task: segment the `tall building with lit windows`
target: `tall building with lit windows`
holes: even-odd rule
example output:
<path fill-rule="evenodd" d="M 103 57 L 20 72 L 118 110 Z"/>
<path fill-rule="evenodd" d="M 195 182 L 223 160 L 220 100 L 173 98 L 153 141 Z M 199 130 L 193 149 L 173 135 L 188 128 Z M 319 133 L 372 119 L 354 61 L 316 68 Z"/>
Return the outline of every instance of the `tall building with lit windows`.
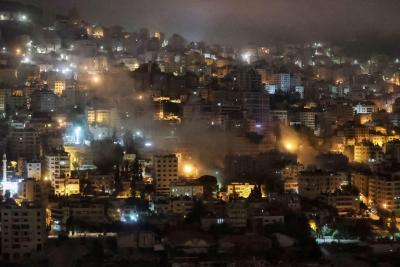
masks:
<path fill-rule="evenodd" d="M 390 212 L 395 212 L 396 216 L 399 216 L 400 212 L 400 177 L 398 173 L 391 174 L 352 172 L 352 182 L 354 186 L 358 189 L 360 193 L 361 199 L 365 204 L 374 206 L 378 208 L 386 210 Z"/>
<path fill-rule="evenodd" d="M 54 93 L 59 96 L 61 96 L 66 88 L 66 81 L 64 80 L 56 80 L 54 83 Z"/>
<path fill-rule="evenodd" d="M 117 127 L 119 124 L 117 110 L 114 108 L 100 108 L 89 107 L 86 111 L 86 117 L 88 125 L 92 125 L 96 124 L 113 128 Z"/>
<path fill-rule="evenodd" d="M 169 155 L 158 155 L 153 157 L 153 178 L 155 183 L 156 189 L 156 195 L 170 196 L 171 183 L 178 181 L 178 157 L 174 154 Z"/>
<path fill-rule="evenodd" d="M 45 180 L 50 180 L 52 185 L 56 192 L 64 188 L 64 184 L 66 179 L 70 177 L 71 173 L 70 172 L 70 159 L 69 154 L 63 151 L 55 151 L 51 153 L 46 155 L 45 156 L 45 177 L 44 175 Z"/>
<path fill-rule="evenodd" d="M 382 149 L 378 146 L 374 145 L 373 143 L 364 141 L 364 142 L 354 145 L 354 162 L 363 163 L 377 163 L 382 161 L 383 160 L 383 156 Z"/>
<path fill-rule="evenodd" d="M 369 186 L 369 201 L 374 204 L 379 208 L 387 210 L 391 212 L 395 212 L 397 217 L 400 213 L 400 176 L 396 175 L 378 175 L 370 179 Z"/>

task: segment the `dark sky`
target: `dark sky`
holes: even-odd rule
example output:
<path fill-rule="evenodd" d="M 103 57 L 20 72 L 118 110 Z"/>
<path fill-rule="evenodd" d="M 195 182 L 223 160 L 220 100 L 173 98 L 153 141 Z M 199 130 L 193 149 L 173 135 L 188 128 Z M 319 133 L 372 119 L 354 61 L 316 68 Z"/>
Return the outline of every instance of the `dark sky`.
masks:
<path fill-rule="evenodd" d="M 57 10 L 63 12 L 76 3 L 84 19 L 106 25 L 120 24 L 129 30 L 135 30 L 144 26 L 153 31 L 158 30 L 168 33 L 176 32 L 191 40 L 238 44 L 266 42 L 272 38 L 296 39 L 345 37 L 349 39 L 352 35 L 372 31 L 376 31 L 390 34 L 396 32 L 400 33 L 400 0 L 45 0 Z"/>

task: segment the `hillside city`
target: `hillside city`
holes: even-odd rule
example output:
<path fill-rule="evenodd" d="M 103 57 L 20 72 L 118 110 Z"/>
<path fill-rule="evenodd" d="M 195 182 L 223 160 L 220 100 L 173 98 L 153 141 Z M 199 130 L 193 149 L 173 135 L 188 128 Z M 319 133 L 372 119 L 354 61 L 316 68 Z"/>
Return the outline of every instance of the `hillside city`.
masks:
<path fill-rule="evenodd" d="M 43 22 L 43 7 L 32 2 L 0 1 L 0 154 L 2 158 L 2 173 L 0 179 L 0 266 L 63 266 L 68 267 L 105 266 L 171 266 L 175 267 L 214 266 L 400 266 L 400 56 L 380 52 L 368 53 L 357 42 L 339 43 L 319 40 L 295 43 L 285 42 L 235 47 L 188 40 L 179 34 L 165 34 L 155 29 L 143 28 L 133 33 L 120 26 L 108 26 L 87 21 L 76 7 Z"/>

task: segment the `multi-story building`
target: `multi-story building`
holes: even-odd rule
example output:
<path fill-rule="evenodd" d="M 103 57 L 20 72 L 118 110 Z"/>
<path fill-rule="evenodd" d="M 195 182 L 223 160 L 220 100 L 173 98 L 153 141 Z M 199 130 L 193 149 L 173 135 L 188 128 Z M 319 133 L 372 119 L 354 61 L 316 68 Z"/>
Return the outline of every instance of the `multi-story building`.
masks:
<path fill-rule="evenodd" d="M 249 116 L 253 118 L 259 126 L 261 128 L 265 128 L 269 120 L 269 97 L 267 93 L 262 90 L 257 91 L 240 91 L 239 96 L 241 103 L 242 108 L 248 112 Z"/>
<path fill-rule="evenodd" d="M 353 110 L 355 114 L 367 114 L 372 113 L 376 111 L 376 106 L 371 102 L 367 102 L 365 103 L 358 103 L 357 105 L 353 106 Z"/>
<path fill-rule="evenodd" d="M 202 197 L 204 192 L 204 190 L 203 185 L 200 184 L 195 182 L 187 181 L 178 181 L 176 182 L 171 182 L 170 187 L 170 196 L 173 197 L 180 197 L 184 196 L 193 197 Z"/>
<path fill-rule="evenodd" d="M 295 89 L 294 91 L 299 94 L 300 99 L 304 99 L 304 86 L 297 85 L 296 87 L 295 85 Z"/>
<path fill-rule="evenodd" d="M 45 89 L 41 90 L 38 90 L 34 91 L 31 95 L 31 110 L 35 112 L 40 112 L 47 113 L 54 112 L 56 109 L 56 103 L 57 97 L 52 91 Z"/>
<path fill-rule="evenodd" d="M 300 112 L 299 113 L 299 122 L 306 127 L 307 127 L 313 130 L 316 130 L 317 124 L 317 117 L 318 113 L 314 110 L 306 110 L 306 109 Z"/>
<path fill-rule="evenodd" d="M 225 96 L 224 101 L 230 98 L 239 106 L 247 112 L 248 116 L 256 121 L 260 126 L 259 128 L 263 128 L 269 119 L 269 96 L 263 87 L 261 81 L 261 77 L 259 73 L 254 69 L 246 66 L 247 67 L 240 67 L 232 71 L 229 76 L 231 79 L 232 84 L 231 84 L 233 91 L 224 91 Z"/>
<path fill-rule="evenodd" d="M 4 261 L 18 262 L 28 258 L 38 253 L 42 253 L 47 238 L 46 227 L 46 215 L 44 209 L 25 205 L 21 206 L 15 205 L 4 205 L 0 207 L 1 241 L 1 256 Z"/>
<path fill-rule="evenodd" d="M 171 182 L 178 182 L 178 157 L 174 154 L 169 155 L 159 155 L 153 157 L 153 178 L 155 182 L 156 188 L 156 195 L 162 195 L 167 196 L 170 194 L 171 186 Z"/>
<path fill-rule="evenodd" d="M 305 197 L 312 199 L 317 197 L 321 194 L 328 193 L 333 193 L 343 185 L 346 183 L 346 175 L 343 173 L 331 173 L 320 171 L 304 171 L 300 173 L 298 180 L 298 187 L 299 195 Z"/>
<path fill-rule="evenodd" d="M 397 217 L 400 213 L 400 177 L 397 173 L 392 175 L 378 175 L 374 176 L 369 182 L 369 202 L 372 203 L 378 207 L 395 213 Z"/>
<path fill-rule="evenodd" d="M 300 174 L 301 171 L 304 171 L 304 165 L 300 164 L 293 164 L 285 167 L 282 171 L 282 176 L 284 180 L 284 188 L 285 192 L 298 192 L 298 178 Z"/>
<path fill-rule="evenodd" d="M 66 88 L 66 81 L 64 80 L 56 80 L 54 83 L 54 93 L 59 96 L 61 96 Z"/>
<path fill-rule="evenodd" d="M 193 210 L 194 203 L 192 198 L 187 197 L 180 197 L 182 198 L 177 198 L 171 199 L 170 203 L 171 207 L 171 211 L 173 214 L 177 214 L 185 216 L 190 212 Z"/>
<path fill-rule="evenodd" d="M 99 224 L 106 222 L 106 219 L 104 205 L 101 203 L 74 203 L 70 205 L 69 206 L 70 211 L 69 213 L 74 219 L 78 221 L 90 223 Z"/>
<path fill-rule="evenodd" d="M 385 160 L 386 160 L 393 163 L 394 164 L 399 164 L 400 162 L 400 142 L 399 140 L 396 140 L 392 141 L 385 143 L 383 148 L 384 150 L 385 156 Z"/>
<path fill-rule="evenodd" d="M 257 71 L 255 69 L 247 67 L 241 67 L 243 68 L 238 68 L 238 69 L 231 72 L 231 75 L 233 79 L 233 88 L 240 91 L 261 91 L 262 89 L 261 77 Z"/>
<path fill-rule="evenodd" d="M 248 198 L 255 186 L 254 184 L 244 183 L 231 183 L 227 185 L 227 194 L 228 196 L 232 195 L 236 195 L 238 197 L 244 198 Z"/>
<path fill-rule="evenodd" d="M 354 162 L 363 163 L 378 163 L 382 161 L 383 159 L 383 154 L 380 147 L 375 145 L 371 142 L 368 142 L 364 141 L 364 142 L 357 144 L 354 145 Z"/>
<path fill-rule="evenodd" d="M 50 180 L 52 185 L 56 192 L 62 190 L 65 180 L 70 177 L 70 163 L 69 154 L 63 151 L 55 151 L 45 156 L 45 180 Z"/>
<path fill-rule="evenodd" d="M 23 127 L 21 128 L 12 128 L 10 132 L 10 136 L 9 141 L 11 144 L 11 158 L 16 158 L 14 159 L 22 158 L 30 160 L 31 159 L 36 159 L 40 158 L 41 154 L 41 144 L 40 135 L 38 131 L 32 128 Z"/>
<path fill-rule="evenodd" d="M 321 198 L 324 202 L 333 207 L 337 210 L 339 216 L 344 216 L 353 214 L 359 212 L 360 208 L 360 202 L 359 195 L 357 192 L 353 192 L 337 191 L 336 193 L 323 195 Z"/>
<path fill-rule="evenodd" d="M 369 194 L 369 187 L 370 179 L 372 179 L 372 174 L 368 173 L 354 172 L 352 172 L 351 176 L 352 184 L 359 190 L 360 196 L 360 200 L 366 204 L 369 204 L 368 198 Z"/>
<path fill-rule="evenodd" d="M 22 180 L 18 185 L 18 193 L 19 197 L 23 199 L 24 201 L 31 202 L 38 206 L 45 207 L 47 202 L 48 196 L 47 186 L 44 183 L 34 179 L 35 178 L 29 178 Z"/>
<path fill-rule="evenodd" d="M 185 196 L 183 197 L 176 197 L 168 199 L 159 199 L 153 202 L 152 203 L 152 209 L 158 214 L 162 214 L 166 215 L 171 214 L 186 216 L 188 213 L 192 211 L 194 204 L 193 198 Z"/>
<path fill-rule="evenodd" d="M 26 161 L 25 164 L 24 177 L 27 178 L 33 178 L 38 181 L 41 180 L 42 176 L 42 172 L 41 163 L 40 161 Z"/>
<path fill-rule="evenodd" d="M 77 178 L 65 178 L 62 183 L 59 183 L 59 187 L 55 189 L 55 194 L 60 195 L 67 196 L 72 195 L 76 195 L 80 194 L 80 180 Z"/>
<path fill-rule="evenodd" d="M 97 108 L 89 107 L 86 111 L 86 115 L 87 123 L 91 125 L 96 124 L 102 125 L 107 127 L 114 128 L 118 126 L 118 117 L 117 110 L 114 108 Z"/>
<path fill-rule="evenodd" d="M 242 200 L 243 201 L 236 201 L 230 202 L 226 204 L 226 218 L 225 222 L 229 225 L 234 228 L 243 228 L 247 227 L 248 211 L 247 206 L 247 202 Z"/>
<path fill-rule="evenodd" d="M 400 213 L 400 176 L 398 173 L 390 174 L 377 174 L 367 173 L 353 172 L 352 175 L 352 182 L 355 187 L 360 191 L 360 200 L 366 204 L 390 211 L 394 211 L 398 216 Z"/>
<path fill-rule="evenodd" d="M 17 112 L 26 108 L 28 103 L 27 98 L 27 94 L 23 89 L 19 88 L 14 88 L 10 89 L 7 89 L 4 91 L 5 95 L 5 104 L 6 112 L 9 114 L 13 114 L 11 113 Z"/>
<path fill-rule="evenodd" d="M 277 89 L 284 92 L 288 92 L 292 86 L 291 81 L 292 81 L 291 76 L 289 73 L 281 73 L 277 74 L 273 74 L 271 83 L 277 86 Z"/>
<path fill-rule="evenodd" d="M 288 125 L 288 111 L 286 110 L 271 110 L 270 113 L 270 117 L 272 122 L 277 122 L 283 125 Z"/>

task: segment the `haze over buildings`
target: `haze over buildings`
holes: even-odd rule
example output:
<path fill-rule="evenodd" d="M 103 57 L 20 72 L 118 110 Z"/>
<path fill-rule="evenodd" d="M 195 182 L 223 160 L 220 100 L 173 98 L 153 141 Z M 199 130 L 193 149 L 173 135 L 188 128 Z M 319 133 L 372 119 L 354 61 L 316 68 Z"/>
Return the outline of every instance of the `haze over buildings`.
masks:
<path fill-rule="evenodd" d="M 0 266 L 88 266 L 377 266 L 398 266 L 400 246 L 400 61 L 397 13 L 398 1 L 241 1 L 237 0 L 201 1 L 122 1 L 0 1 L 0 153 L 2 157 L 2 174 L 0 178 Z"/>

